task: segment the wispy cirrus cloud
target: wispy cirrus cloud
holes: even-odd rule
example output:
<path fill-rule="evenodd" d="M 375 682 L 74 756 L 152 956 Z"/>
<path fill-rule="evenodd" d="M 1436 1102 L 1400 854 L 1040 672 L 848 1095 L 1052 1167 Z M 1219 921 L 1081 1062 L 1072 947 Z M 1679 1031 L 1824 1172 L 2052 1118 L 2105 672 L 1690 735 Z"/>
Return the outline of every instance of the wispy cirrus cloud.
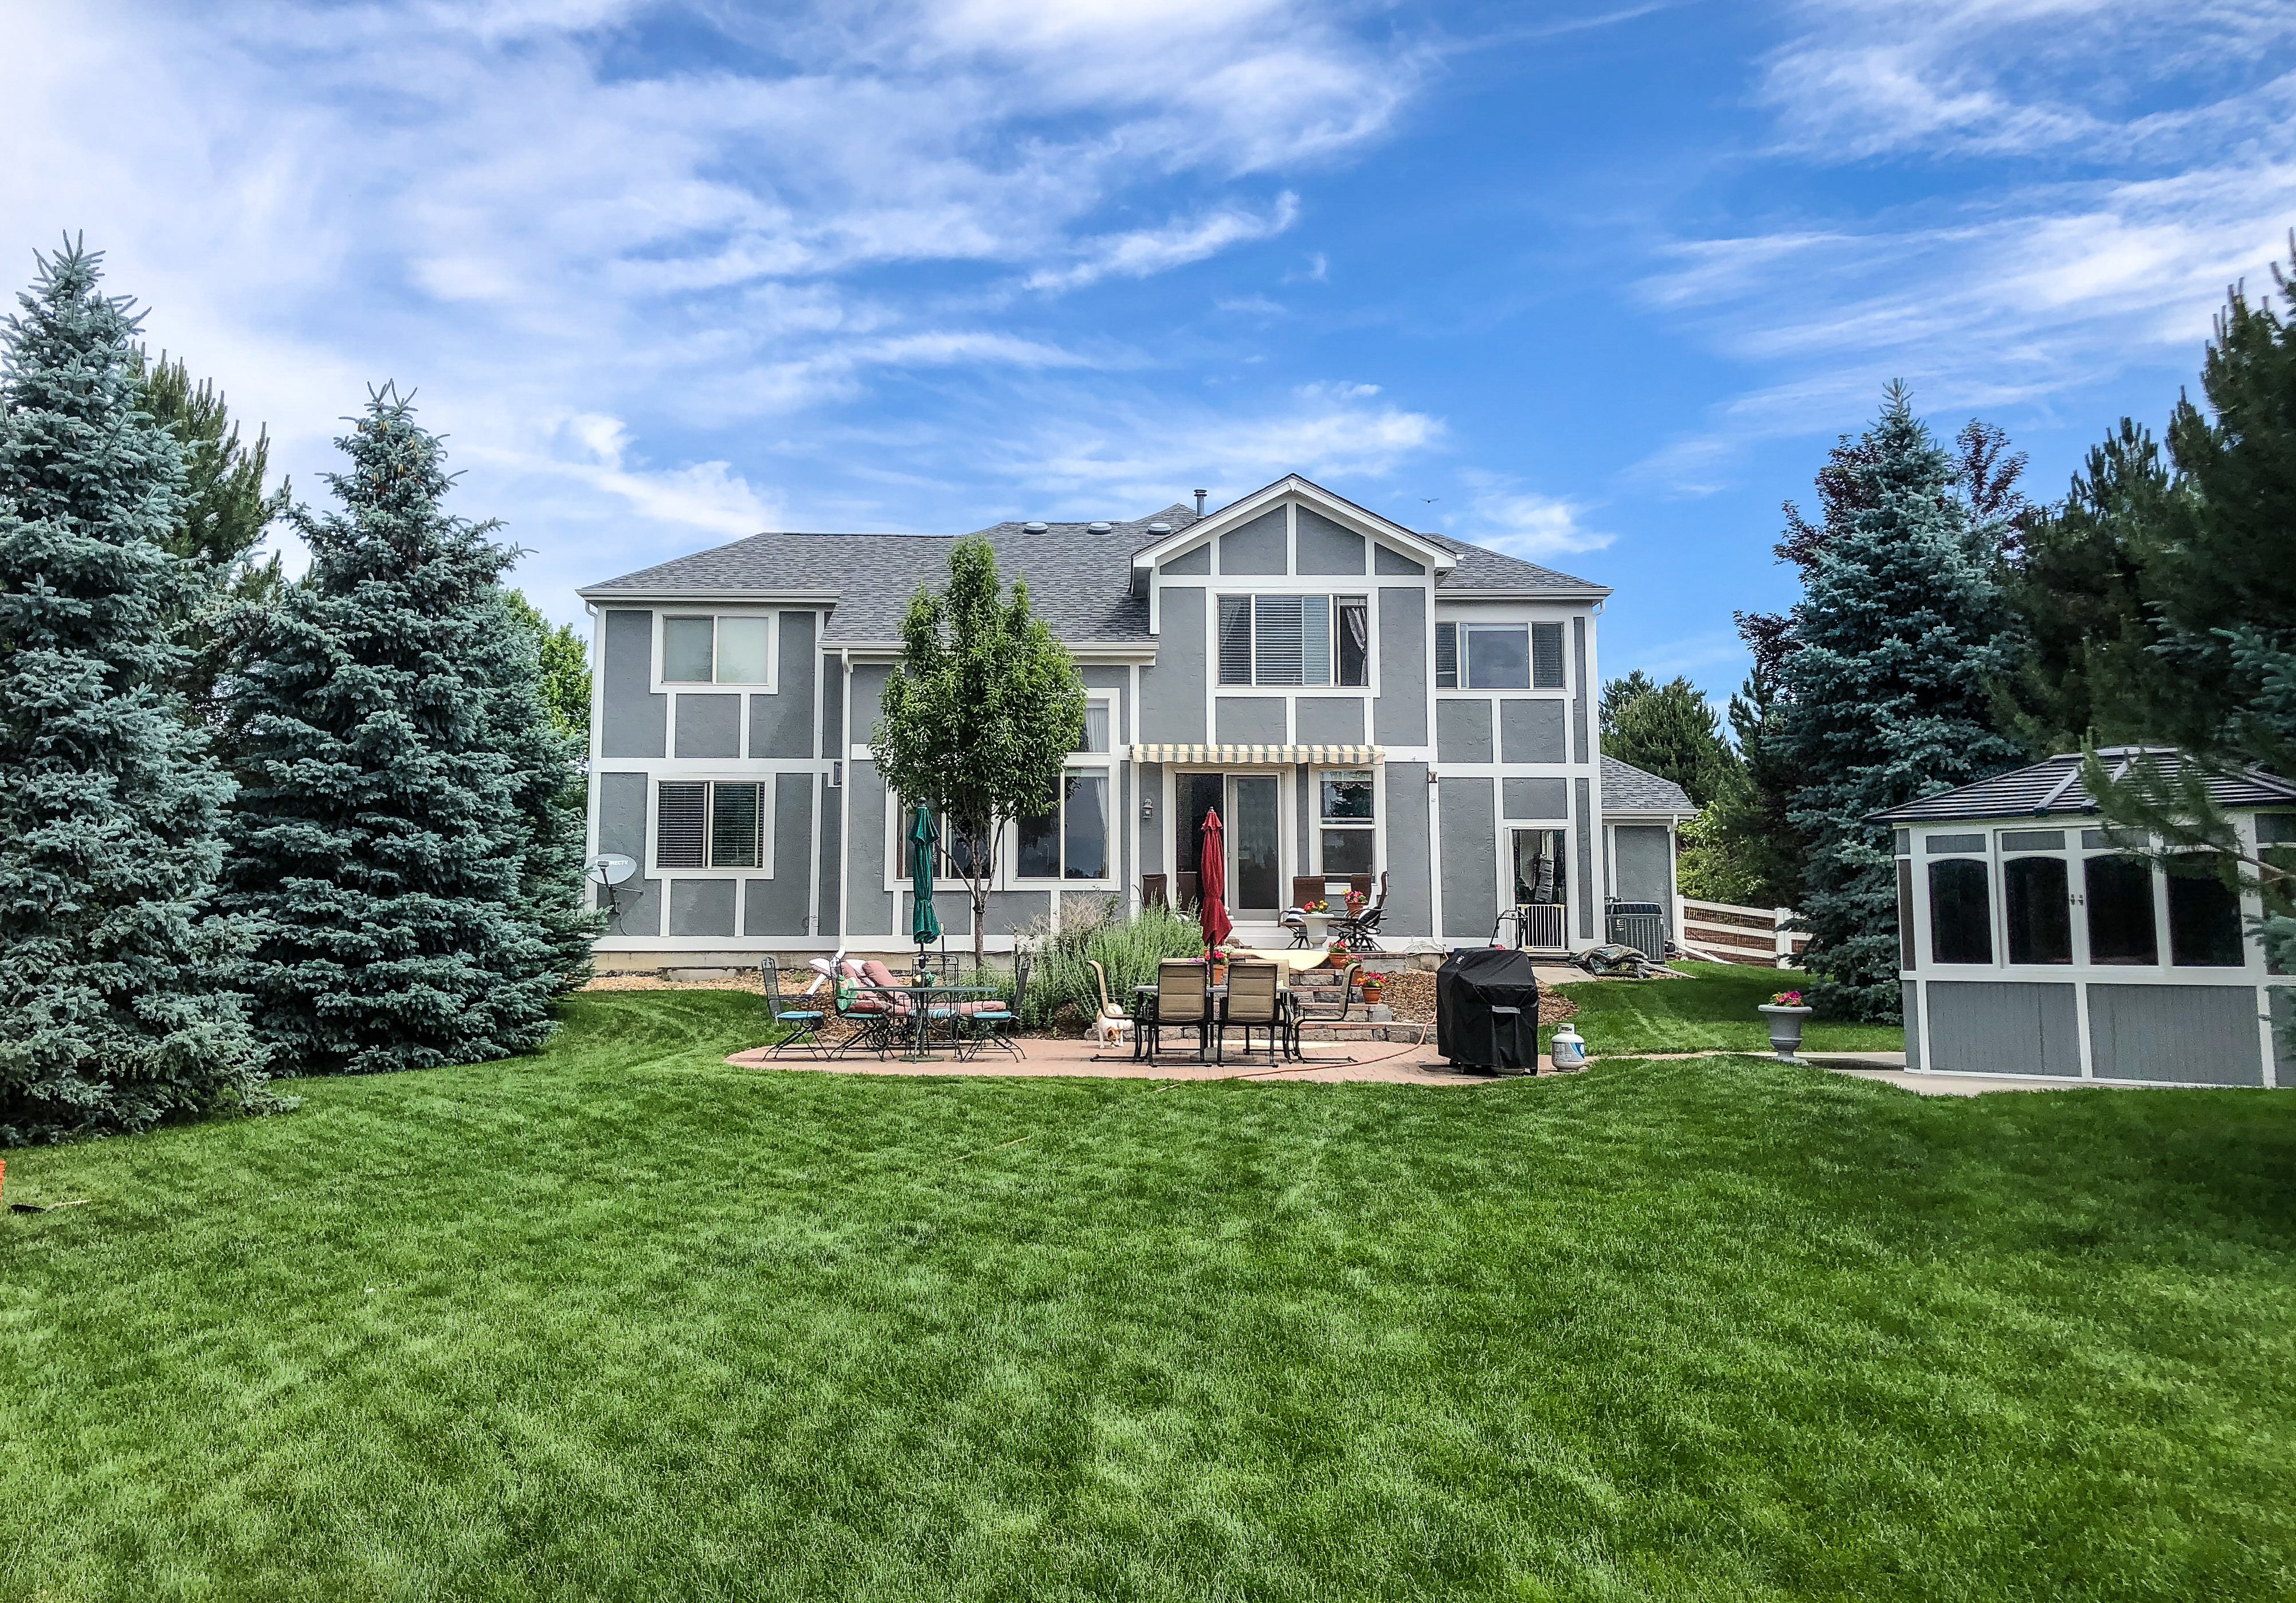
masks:
<path fill-rule="evenodd" d="M 29 272 L 29 249 L 72 226 L 110 250 L 114 284 L 157 307 L 156 336 L 224 379 L 237 413 L 271 423 L 278 460 L 308 485 L 369 378 L 419 386 L 426 421 L 452 433 L 472 498 L 515 510 L 513 535 L 576 576 L 631 545 L 671 545 L 783 514 L 771 448 L 747 445 L 880 392 L 1140 366 L 1120 336 L 1062 334 L 1014 312 L 1016 282 L 1067 292 L 1180 270 L 1281 234 L 1302 209 L 1273 173 L 1340 158 L 1382 138 L 1418 80 L 1409 48 L 1366 42 L 1347 12 L 1294 0 L 914 0 L 694 8 L 662 0 L 249 1 L 188 11 L 147 0 L 95 0 L 66 14 L 31 0 L 0 0 L 0 91 L 16 133 L 0 178 L 0 248 Z M 618 456 L 606 460 L 564 432 L 577 415 L 621 419 Z"/>
<path fill-rule="evenodd" d="M 2228 282 L 2261 276 L 2296 218 L 2296 73 L 2270 70 L 2296 42 L 2296 8 L 2238 0 L 2106 4 L 2100 0 L 2030 0 L 1912 10 L 1863 2 L 1802 11 L 1803 29 L 1766 63 L 1759 93 L 1775 118 L 1777 159 L 1820 168 L 1884 160 L 1914 172 L 1983 160 L 1987 178 L 1921 187 L 1886 208 L 1846 215 L 1806 210 L 1762 231 L 1677 241 L 1638 292 L 1758 381 L 1710 410 L 1704 427 L 1665 443 L 1642 464 L 1692 494 L 1720 487 L 1739 443 L 1846 427 L 1870 411 L 1888 379 L 1908 379 L 1925 408 L 2029 407 L 2197 346 Z"/>

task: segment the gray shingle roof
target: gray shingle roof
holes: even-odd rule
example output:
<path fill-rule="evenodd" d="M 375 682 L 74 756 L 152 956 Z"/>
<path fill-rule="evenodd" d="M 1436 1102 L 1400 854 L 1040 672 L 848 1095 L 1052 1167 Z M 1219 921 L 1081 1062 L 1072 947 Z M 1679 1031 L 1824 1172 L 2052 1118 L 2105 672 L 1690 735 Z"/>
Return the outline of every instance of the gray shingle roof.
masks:
<path fill-rule="evenodd" d="M 1578 589 L 1609 594 L 1606 588 L 1591 581 L 1484 547 L 1435 535 L 1421 536 L 1455 554 L 1457 564 L 1439 580 L 1439 590 L 1483 589 Z"/>
<path fill-rule="evenodd" d="M 1600 759 L 1604 810 L 1696 812 L 1696 808 L 1681 786 L 1672 781 L 1640 769 L 1606 754 Z"/>
<path fill-rule="evenodd" d="M 2059 754 L 2039 763 L 1868 815 L 1868 822 L 1915 823 L 1964 819 L 2024 818 L 2054 814 L 2095 815 L 2098 808 L 2080 780 L 2081 757 L 2078 754 Z M 2296 785 L 2257 769 L 2241 776 L 2208 776 L 2204 783 L 2218 805 L 2232 808 L 2296 804 Z M 2150 757 L 2172 777 L 2182 769 L 2185 759 L 2166 748 L 2117 747 L 2099 751 L 2114 778 L 2125 775 L 2135 758 Z"/>
<path fill-rule="evenodd" d="M 909 600 L 920 587 L 943 583 L 954 536 L 780 532 L 759 534 L 586 587 L 583 594 L 607 598 L 614 593 L 723 594 L 781 590 L 828 590 L 838 596 L 824 640 L 830 645 L 894 641 Z M 1086 522 L 1054 522 L 1038 531 L 1013 520 L 974 531 L 990 541 L 1004 575 L 1027 579 L 1034 607 L 1062 639 L 1073 643 L 1149 643 L 1146 598 L 1131 590 L 1132 554 L 1167 537 L 1149 525 L 1164 524 L 1174 533 L 1199 521 L 1193 507 L 1179 503 L 1136 518 L 1112 521 L 1099 533 Z M 1457 555 L 1458 565 L 1440 582 L 1441 590 L 1552 588 L 1601 590 L 1589 582 L 1496 552 L 1438 537 L 1425 537 Z"/>

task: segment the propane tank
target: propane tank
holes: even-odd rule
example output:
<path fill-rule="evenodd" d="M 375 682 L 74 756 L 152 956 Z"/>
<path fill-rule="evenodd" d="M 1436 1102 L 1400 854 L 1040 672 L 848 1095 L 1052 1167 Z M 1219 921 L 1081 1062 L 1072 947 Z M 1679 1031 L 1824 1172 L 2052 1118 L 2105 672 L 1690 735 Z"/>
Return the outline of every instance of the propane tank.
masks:
<path fill-rule="evenodd" d="M 1587 1060 L 1586 1043 L 1568 1022 L 1557 1026 L 1551 1038 L 1548 1056 L 1552 1067 L 1557 1071 L 1585 1068 Z"/>

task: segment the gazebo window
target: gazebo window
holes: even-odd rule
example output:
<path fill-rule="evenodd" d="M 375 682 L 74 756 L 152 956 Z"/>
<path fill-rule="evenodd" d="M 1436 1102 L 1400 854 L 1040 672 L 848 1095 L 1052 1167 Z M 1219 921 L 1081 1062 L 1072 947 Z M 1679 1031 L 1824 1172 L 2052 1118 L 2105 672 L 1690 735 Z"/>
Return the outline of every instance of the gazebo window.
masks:
<path fill-rule="evenodd" d="M 2207 877 L 2171 874 L 2167 882 L 2171 963 L 2178 966 L 2243 967 L 2246 962 L 2239 895 L 2214 874 L 2214 859 L 2205 853 L 2185 859 Z"/>
<path fill-rule="evenodd" d="M 2002 865 L 2008 962 L 2013 965 L 2070 965 L 2073 959 L 2068 868 L 2064 859 L 2049 855 L 2010 858 Z"/>
<path fill-rule="evenodd" d="M 2144 858 L 2124 855 L 2091 857 L 2083 863 L 2090 962 L 2095 965 L 2155 966 L 2160 961 L 2151 865 Z"/>
<path fill-rule="evenodd" d="M 1993 961 L 1987 863 L 1980 859 L 1948 859 L 1929 864 L 1932 960 L 1939 964 L 1989 964 Z"/>

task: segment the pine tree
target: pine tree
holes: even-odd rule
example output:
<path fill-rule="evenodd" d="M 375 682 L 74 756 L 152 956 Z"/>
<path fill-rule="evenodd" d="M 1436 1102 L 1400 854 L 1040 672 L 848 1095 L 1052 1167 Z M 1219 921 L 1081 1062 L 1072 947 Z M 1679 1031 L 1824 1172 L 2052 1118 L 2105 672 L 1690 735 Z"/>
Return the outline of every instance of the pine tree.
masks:
<path fill-rule="evenodd" d="M 221 646 L 211 627 L 213 612 L 232 602 L 258 602 L 276 594 L 283 580 L 278 555 L 259 561 L 255 555 L 268 528 L 291 503 L 291 486 L 283 479 L 275 490 L 265 490 L 269 441 L 261 428 L 251 445 L 243 444 L 223 397 L 209 380 L 193 383 L 184 363 L 162 357 L 149 366 L 139 349 L 133 363 L 143 407 L 184 447 L 184 510 L 160 544 L 199 571 L 207 582 L 176 632 L 191 654 L 177 679 L 190 717 L 206 726 L 216 719 L 215 689 L 222 662 Z"/>
<path fill-rule="evenodd" d="M 2146 643 L 2125 672 L 2096 686 L 2101 724 L 2135 729 L 2185 751 L 2198 764 L 2176 779 L 2140 769 L 2117 785 L 2092 760 L 2089 781 L 2109 818 L 2156 834 L 2172 855 L 2192 847 L 2212 851 L 2223 877 L 2259 890 L 2264 899 L 2263 943 L 2282 972 L 2296 966 L 2296 856 L 2283 849 L 2249 856 L 2227 818 L 2208 797 L 2201 775 L 2260 766 L 2284 776 L 2296 774 L 2296 564 L 2289 561 L 2296 520 L 2296 319 L 2234 285 L 2217 322 L 2201 375 L 2207 409 L 2180 397 L 2165 436 L 2173 473 L 2164 475 L 2154 460 L 2113 531 L 2113 555 L 2132 569 L 2145 621 L 2129 632 Z M 2296 300 L 2296 275 L 2274 266 L 2282 303 Z M 2142 436 L 2124 420 L 2119 439 Z"/>
<path fill-rule="evenodd" d="M 497 581 L 516 554 L 488 538 L 496 527 L 446 515 L 439 505 L 451 485 L 439 440 L 416 424 L 410 404 L 386 386 L 339 442 L 353 469 L 326 481 L 346 510 L 319 517 L 299 507 L 289 515 L 312 551 L 311 569 L 273 605 L 231 613 L 240 660 L 226 702 L 242 788 L 229 819 L 225 906 L 250 919 L 258 943 L 242 970 L 261 1026 L 285 1061 L 306 1072 L 368 1072 L 488 1059 L 533 1048 L 544 1039 L 567 947 L 551 924 L 556 898 L 578 893 L 561 845 L 544 843 L 537 826 L 566 783 L 568 749 L 541 706 L 535 643 L 505 604 Z"/>
<path fill-rule="evenodd" d="M 605 925 L 605 915 L 593 909 L 585 869 L 586 789 L 577 760 L 589 750 L 590 678 L 586 654 L 570 626 L 552 627 L 516 588 L 499 592 L 510 629 L 522 644 L 507 660 L 514 677 L 498 691 L 494 704 L 503 715 L 502 744 L 512 759 L 516 794 L 529 833 L 521 880 L 522 904 L 549 948 L 557 993 L 573 990 L 592 974 L 592 940 Z"/>
<path fill-rule="evenodd" d="M 2005 610 L 1994 576 L 2006 525 L 1999 503 L 1972 506 L 1956 462 L 1915 415 L 1903 386 L 1892 385 L 1879 420 L 1855 444 L 1839 448 L 1819 483 L 1828 518 L 1821 530 L 1792 515 L 1787 544 L 1800 548 L 1805 593 L 1793 612 L 1778 674 L 1791 710 L 1781 736 L 1781 753 L 1800 770 L 1790 819 L 1809 842 L 1800 908 L 1813 936 L 1806 961 L 1818 976 L 1811 1001 L 1828 1015 L 1881 1020 L 1899 1015 L 1894 858 L 1890 831 L 1864 822 L 1868 814 L 2013 767 L 2025 753 L 1991 727 L 1990 690 L 2012 667 Z"/>
<path fill-rule="evenodd" d="M 199 576 L 165 547 L 184 501 L 183 449 L 138 404 L 129 304 L 98 294 L 100 257 L 74 243 L 39 261 L 38 282 L 0 330 L 0 1145 L 145 1127 L 173 1114 L 286 1106 L 265 1091 L 265 1056 L 236 997 L 217 986 L 217 967 L 233 955 L 234 930 L 204 914 L 220 857 L 217 813 L 232 791 L 168 687 L 186 660 L 166 627 L 197 596 Z"/>
<path fill-rule="evenodd" d="M 1606 755 L 1680 785 L 1695 806 L 1705 808 L 1729 782 L 1737 760 L 1722 736 L 1715 711 L 1690 681 L 1680 677 L 1660 686 L 1638 670 L 1626 679 L 1610 681 L 1602 696 L 1602 749 Z"/>
<path fill-rule="evenodd" d="M 2062 505 L 2036 511 L 2005 563 L 2005 590 L 2021 627 L 2019 659 L 2013 677 L 2003 688 L 2006 723 L 2037 755 L 2079 750 L 2085 740 L 2112 745 L 2160 738 L 2148 687 L 2163 678 L 2158 621 L 2147 604 L 2141 576 L 2148 538 L 2174 495 L 2167 464 L 2150 432 L 2124 419 L 2118 433 L 2091 451 Z"/>

